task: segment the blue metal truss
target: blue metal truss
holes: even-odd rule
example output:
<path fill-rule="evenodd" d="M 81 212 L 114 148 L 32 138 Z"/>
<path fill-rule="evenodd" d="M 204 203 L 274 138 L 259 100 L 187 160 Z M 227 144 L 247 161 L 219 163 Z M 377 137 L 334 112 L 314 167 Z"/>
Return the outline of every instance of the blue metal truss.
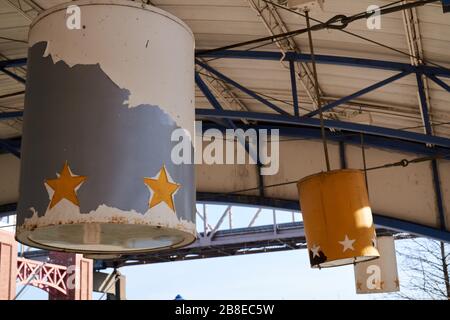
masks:
<path fill-rule="evenodd" d="M 217 110 L 223 110 L 223 108 L 217 99 L 212 93 L 206 84 L 197 72 L 195 74 L 195 81 L 197 86 L 202 92 L 205 96 L 211 105 Z M 239 141 L 249 155 L 257 164 L 258 175 L 259 183 L 259 191 L 261 196 L 264 196 L 263 178 L 261 174 L 261 168 L 262 166 L 255 148 L 249 144 L 248 145 L 244 139 Z M 225 119 L 223 120 L 218 120 L 222 123 L 225 123 L 225 126 L 234 129 L 238 129 L 235 123 L 229 119 Z"/>
<path fill-rule="evenodd" d="M 289 115 L 289 113 L 280 108 L 266 99 L 257 94 L 251 90 L 245 87 L 218 71 L 214 68 L 207 64 L 197 59 L 196 60 L 196 64 L 201 67 L 210 72 L 222 80 L 228 83 L 242 91 L 258 101 L 269 107 L 271 109 L 281 114 Z"/>
<path fill-rule="evenodd" d="M 431 74 L 426 74 L 426 76 L 432 80 L 437 84 L 443 88 L 445 90 L 449 92 L 450 92 L 450 86 L 440 79 L 435 76 Z"/>
<path fill-rule="evenodd" d="M 0 61 L 0 69 L 7 68 L 21 67 L 27 64 L 27 59 L 25 58 L 20 58 L 18 59 L 14 59 L 4 60 Z"/>
<path fill-rule="evenodd" d="M 406 63 L 370 59 L 324 55 L 315 54 L 315 60 L 317 64 L 325 64 L 365 68 L 395 71 L 401 72 L 406 71 L 412 73 L 417 73 L 432 74 L 436 76 L 441 76 L 446 78 L 450 78 L 450 70 L 438 67 L 425 65 L 414 66 Z M 308 54 L 289 52 L 284 55 L 280 52 L 264 51 L 251 51 L 229 50 L 203 54 L 199 53 L 197 57 L 206 58 L 214 58 L 253 59 L 259 60 L 278 61 L 311 62 L 311 56 Z"/>
<path fill-rule="evenodd" d="M 2 149 L 14 155 L 19 158 L 20 158 L 20 141 L 18 142 L 7 139 L 0 139 L 0 149 Z"/>
<path fill-rule="evenodd" d="M 21 117 L 23 116 L 23 112 L 21 111 L 16 111 L 12 112 L 0 112 L 0 120 L 6 120 Z"/>
<path fill-rule="evenodd" d="M 294 112 L 294 116 L 299 116 L 299 108 L 298 97 L 296 79 L 296 74 L 295 65 L 293 61 L 289 61 L 290 78 L 291 82 L 291 87 L 293 103 Z"/>
<path fill-rule="evenodd" d="M 427 135 L 407 131 L 340 121 L 326 120 L 324 125 L 331 129 L 336 129 L 394 138 L 417 142 L 449 148 L 450 139 L 431 136 L 431 124 L 423 88 L 422 75 L 425 75 L 448 91 L 449 86 L 436 76 L 450 77 L 450 71 L 443 68 L 422 65 L 414 66 L 402 63 L 367 59 L 317 55 L 317 63 L 332 64 L 364 68 L 372 68 L 400 72 L 397 74 L 324 106 L 325 111 L 331 109 L 406 76 L 410 74 L 416 74 L 418 88 L 422 103 L 421 112 L 423 116 Z M 244 119 L 294 125 L 315 126 L 321 125 L 316 119 L 305 119 L 318 114 L 317 110 L 311 112 L 298 118 L 298 101 L 296 89 L 294 62 L 310 62 L 310 55 L 290 52 L 285 55 L 277 52 L 249 51 L 236 51 L 230 50 L 203 55 L 200 57 L 213 58 L 256 59 L 267 60 L 283 60 L 289 62 L 290 68 L 291 87 L 293 96 L 294 115 L 289 114 L 275 106 L 265 98 L 244 87 L 203 62 L 196 60 L 197 65 L 206 69 L 222 80 L 228 83 L 254 98 L 278 113 L 277 114 L 259 113 L 235 113 L 221 109 L 217 112 L 199 109 L 196 115 L 212 118 Z"/>
<path fill-rule="evenodd" d="M 279 199 L 267 198 L 255 196 L 215 193 L 197 192 L 197 201 L 204 203 L 215 204 L 232 204 L 244 206 L 250 206 L 265 207 L 277 209 L 282 209 L 294 211 L 300 211 L 300 205 L 298 201 Z M 389 217 L 386 215 L 378 213 L 373 213 L 374 223 L 379 226 L 385 227 L 390 229 L 402 231 L 443 241 L 450 242 L 450 232 L 444 230 L 423 225 L 394 218 Z"/>
<path fill-rule="evenodd" d="M 450 0 L 441 0 L 443 9 L 444 14 L 445 13 L 450 12 Z"/>
<path fill-rule="evenodd" d="M 365 94 L 375 90 L 383 86 L 402 78 L 410 74 L 412 72 L 404 71 L 400 72 L 400 73 L 379 82 L 368 87 L 358 91 L 350 95 L 337 100 L 326 105 L 322 106 L 322 111 L 328 111 L 333 108 L 350 101 Z M 310 117 L 317 115 L 319 112 L 319 110 L 314 110 L 303 116 Z"/>
<path fill-rule="evenodd" d="M 4 73 L 10 77 L 23 84 L 25 84 L 26 80 L 18 75 L 12 72 L 7 69 L 8 68 L 20 67 L 26 64 L 27 59 L 25 58 L 20 58 L 22 59 L 4 60 L 0 61 L 0 71 Z"/>
<path fill-rule="evenodd" d="M 364 135 L 364 144 L 367 146 L 391 150 L 400 152 L 409 153 L 412 155 L 429 156 L 436 156 L 445 159 L 450 160 L 450 149 L 439 147 L 430 148 L 421 143 L 405 141 L 404 140 L 368 135 Z M 262 129 L 270 130 L 273 129 L 278 129 L 281 136 L 293 138 L 317 140 L 321 139 L 321 135 L 320 128 L 305 127 L 263 124 L 253 124 L 251 125 L 237 124 L 236 127 L 245 130 L 252 128 L 257 130 Z M 345 144 L 358 145 L 361 145 L 360 135 L 357 133 L 338 131 L 333 132 L 329 132 L 327 136 L 327 140 Z M 204 131 L 210 128 L 215 128 L 223 131 L 228 128 L 213 123 L 203 122 L 202 126 Z"/>
<path fill-rule="evenodd" d="M 449 149 L 450 147 L 450 138 L 434 136 L 408 131 L 355 123 L 335 120 L 324 120 L 324 124 L 326 128 L 335 129 L 352 132 L 362 133 L 382 137 L 396 138 L 397 139 L 433 145 Z M 197 117 L 202 118 L 216 119 L 218 118 L 222 119 L 226 118 L 236 120 L 244 119 L 269 123 L 273 125 L 288 125 L 312 127 L 320 127 L 320 123 L 319 119 L 313 118 L 296 117 L 291 115 L 282 115 L 269 113 L 238 111 L 203 109 L 196 109 L 196 113 Z"/>
<path fill-rule="evenodd" d="M 397 150 L 409 151 L 414 153 L 439 155 L 448 159 L 450 154 L 450 138 L 432 136 L 432 129 L 422 76 L 426 76 L 446 90 L 450 91 L 448 85 L 436 76 L 450 78 L 450 70 L 443 68 L 421 65 L 417 66 L 401 63 L 376 60 L 318 55 L 316 59 L 317 63 L 341 65 L 362 68 L 371 68 L 400 72 L 388 78 L 324 106 L 322 110 L 327 111 L 411 74 L 416 75 L 422 117 L 425 130 L 425 134 L 395 129 L 357 124 L 349 122 L 330 120 L 325 120 L 325 126 L 330 129 L 336 129 L 346 132 L 362 133 L 369 136 L 364 138 L 366 144 Z M 320 137 L 318 130 L 310 130 L 320 126 L 320 120 L 310 118 L 318 114 L 317 109 L 299 117 L 299 111 L 295 75 L 295 62 L 311 62 L 311 55 L 290 52 L 285 55 L 275 52 L 247 51 L 223 51 L 201 56 L 205 58 L 228 58 L 274 60 L 283 60 L 289 62 L 291 87 L 293 98 L 293 115 L 280 112 L 263 97 L 241 86 L 212 67 L 196 60 L 197 65 L 206 69 L 221 79 L 251 96 L 273 110 L 278 111 L 277 114 L 230 111 L 221 108 L 216 110 L 196 109 L 196 115 L 200 117 L 239 120 L 243 119 L 257 121 L 258 125 L 251 125 L 252 128 L 270 125 L 280 130 L 281 135 L 308 136 L 316 139 Z M 433 160 L 431 166 L 440 224 L 439 230 L 375 214 L 375 219 L 379 224 L 392 228 L 396 228 L 442 240 L 449 241 L 450 233 L 446 231 L 446 224 L 438 171 L 437 160 Z M 345 165 L 344 140 L 351 143 L 359 143 L 359 136 L 354 136 L 343 133 L 332 135 L 328 134 L 328 138 L 340 141 L 341 161 Z M 269 202 L 274 200 L 259 197 L 260 201 Z M 229 195 L 225 195 L 227 202 L 233 202 Z M 286 205 L 276 201 L 276 207 Z M 243 203 L 250 203 L 248 197 Z M 234 195 L 232 197 L 242 199 L 242 197 Z"/>
<path fill-rule="evenodd" d="M 0 72 L 1 71 L 10 77 L 23 84 L 27 83 L 26 82 L 26 80 L 18 75 L 12 72 L 5 68 L 0 68 Z"/>
<path fill-rule="evenodd" d="M 327 132 L 327 138 L 340 144 L 341 162 L 345 164 L 344 144 L 360 144 L 359 134 L 364 134 L 364 141 L 366 145 L 415 154 L 441 157 L 450 160 L 450 138 L 433 136 L 422 76 L 425 76 L 450 93 L 450 86 L 440 78 L 450 78 L 450 69 L 424 65 L 414 66 L 406 63 L 369 59 L 323 55 L 315 55 L 315 63 L 392 71 L 398 73 L 372 85 L 324 106 L 325 111 L 329 110 L 411 74 L 416 76 L 425 134 L 402 130 L 335 120 L 324 120 L 325 127 L 337 130 Z M 206 123 L 203 128 L 215 127 L 222 130 L 230 128 L 280 129 L 280 135 L 313 139 L 320 139 L 320 121 L 314 117 L 318 111 L 313 111 L 300 116 L 297 92 L 295 62 L 311 62 L 311 55 L 292 52 L 285 54 L 277 52 L 229 50 L 204 54 L 197 54 L 197 58 L 217 58 L 280 61 L 289 62 L 293 107 L 292 114 L 287 112 L 257 93 L 234 80 L 199 59 L 195 60 L 200 72 L 202 68 L 208 71 L 216 77 L 236 88 L 268 107 L 272 113 L 225 110 L 196 72 L 196 83 L 214 109 L 196 109 L 197 118 L 211 120 L 217 123 Z M 450 233 L 446 231 L 445 216 L 440 185 L 437 161 L 433 160 L 431 165 L 440 223 L 440 229 L 433 228 L 376 214 L 375 222 L 380 225 L 450 242 Z M 199 200 L 248 204 L 298 210 L 298 202 L 258 197 L 199 193 Z M 26 81 L 6 69 L 22 66 L 27 62 L 25 58 L 5 61 L 0 61 L 0 70 L 22 83 Z M 20 156 L 18 147 L 7 141 L 0 141 L 0 148 Z M 8 119 L 22 116 L 22 112 L 0 112 L 0 119 Z M 245 125 L 240 121 L 244 119 L 253 121 L 251 125 Z"/>

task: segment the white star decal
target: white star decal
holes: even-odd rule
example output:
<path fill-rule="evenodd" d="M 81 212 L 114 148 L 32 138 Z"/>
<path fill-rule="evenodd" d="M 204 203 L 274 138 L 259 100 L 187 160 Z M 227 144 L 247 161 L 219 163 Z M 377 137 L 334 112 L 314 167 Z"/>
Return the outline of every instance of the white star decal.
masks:
<path fill-rule="evenodd" d="M 347 235 L 345 235 L 345 239 L 342 241 L 338 241 L 343 247 L 343 252 L 344 252 L 349 249 L 350 250 L 354 250 L 353 243 L 357 240 L 353 240 L 349 239 Z"/>
<path fill-rule="evenodd" d="M 311 250 L 313 253 L 313 258 L 317 256 L 318 257 L 320 257 L 319 253 L 320 247 L 321 246 L 317 246 L 314 244 L 311 249 Z"/>

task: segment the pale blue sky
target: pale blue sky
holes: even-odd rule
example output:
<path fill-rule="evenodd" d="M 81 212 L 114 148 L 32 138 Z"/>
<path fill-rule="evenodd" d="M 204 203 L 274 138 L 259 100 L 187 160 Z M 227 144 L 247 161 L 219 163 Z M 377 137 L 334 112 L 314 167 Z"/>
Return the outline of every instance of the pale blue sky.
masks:
<path fill-rule="evenodd" d="M 127 267 L 119 269 L 127 277 L 127 299 L 173 299 L 177 294 L 181 294 L 185 299 L 213 299 L 217 300 L 240 299 L 381 299 L 384 295 L 355 295 L 353 266 L 347 266 L 336 268 L 319 270 L 310 268 L 306 250 L 293 250 L 281 252 L 256 254 L 241 256 L 218 258 Z M 47 295 L 38 289 L 29 287 L 19 299 L 46 299 Z M 95 293 L 94 297 L 98 299 L 101 295 Z"/>
<path fill-rule="evenodd" d="M 356 295 L 354 281 L 353 266 L 348 266 L 319 270 L 310 268 L 306 250 L 292 250 L 280 252 L 243 255 L 239 256 L 175 262 L 127 267 L 119 269 L 127 277 L 127 299 L 173 299 L 177 294 L 181 294 L 185 299 L 335 299 L 380 299 L 387 295 Z M 236 208 L 233 212 L 233 226 L 238 227 L 248 224 L 255 210 L 254 208 Z M 19 299 L 47 299 L 46 293 L 35 288 L 27 288 Z M 208 209 L 210 221 L 213 225 L 219 218 L 225 207 L 221 206 L 215 206 Z M 270 223 L 272 218 L 272 210 L 263 210 L 255 225 Z M 277 217 L 278 222 L 289 222 L 293 217 L 290 212 L 278 212 Z M 400 282 L 407 281 L 406 274 L 400 271 Z M 408 241 L 397 241 L 396 246 L 408 245 Z M 228 220 L 226 219 L 222 228 L 228 228 Z M 101 294 L 95 294 L 93 298 L 98 299 Z M 296 221 L 301 217 L 297 212 Z"/>

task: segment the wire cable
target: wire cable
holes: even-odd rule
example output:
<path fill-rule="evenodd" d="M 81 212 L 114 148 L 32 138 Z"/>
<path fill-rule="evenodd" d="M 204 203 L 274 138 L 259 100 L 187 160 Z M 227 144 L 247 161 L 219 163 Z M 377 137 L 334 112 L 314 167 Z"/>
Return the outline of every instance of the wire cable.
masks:
<path fill-rule="evenodd" d="M 319 23 L 308 28 L 303 28 L 283 33 L 237 43 L 213 49 L 201 50 L 197 53 L 202 54 L 209 54 L 215 52 L 226 50 L 253 44 L 270 40 L 275 40 L 282 37 L 299 35 L 311 31 L 316 31 L 326 29 L 345 29 L 349 23 L 362 19 L 368 18 L 376 13 L 376 11 L 369 12 L 363 12 L 349 17 L 341 14 L 335 16 L 324 22 Z M 422 6 L 426 4 L 439 1 L 440 0 L 419 0 L 415 2 L 403 4 L 393 7 L 380 9 L 378 13 L 380 16 L 407 9 Z M 268 2 L 267 0 L 262 1 Z"/>
<path fill-rule="evenodd" d="M 307 27 L 308 29 L 308 37 L 311 56 L 312 67 L 313 69 L 314 86 L 317 102 L 317 107 L 319 111 L 320 126 L 323 148 L 327 171 L 330 171 L 330 163 L 327 144 L 323 113 L 322 108 L 321 99 L 319 89 L 318 77 L 317 72 L 315 60 L 314 48 L 310 26 L 309 12 L 305 11 Z"/>
<path fill-rule="evenodd" d="M 251 90 L 255 93 L 261 96 L 275 101 L 280 102 L 287 105 L 291 107 L 293 107 L 293 105 L 292 103 L 282 99 L 276 98 L 272 96 L 266 94 L 253 90 Z M 223 80 L 219 78 L 212 75 L 210 75 L 200 71 L 196 72 L 206 77 L 211 78 L 218 81 L 223 81 Z M 310 111 L 312 110 L 299 106 L 299 108 L 305 111 Z"/>
<path fill-rule="evenodd" d="M 15 92 L 2 95 L 0 95 L 0 99 L 8 98 L 13 97 L 20 95 L 25 94 L 25 91 L 23 90 L 21 91 Z"/>
<path fill-rule="evenodd" d="M 388 168 L 397 167 L 407 167 L 408 165 L 417 163 L 445 158 L 450 156 L 450 154 L 445 155 L 440 155 L 415 158 L 410 160 L 406 159 L 403 159 L 397 162 L 389 163 L 383 165 L 367 168 L 366 171 L 371 171 Z M 297 184 L 300 179 L 290 181 L 267 185 L 264 186 L 264 189 L 288 185 L 293 184 Z M 243 189 L 235 191 L 227 192 L 224 194 L 229 195 L 236 194 L 246 192 L 255 191 L 260 189 L 260 187 L 251 188 Z"/>
<path fill-rule="evenodd" d="M 346 30 L 344 29 L 335 29 L 347 34 L 366 41 L 384 48 L 401 54 L 410 57 L 408 58 L 420 59 L 414 55 L 404 51 L 395 48 L 374 40 L 368 38 Z M 288 12 L 304 17 L 306 16 L 300 12 L 281 5 L 269 0 L 261 0 L 276 7 L 287 11 Z M 425 62 L 430 65 L 431 65 L 450 71 L 450 69 L 437 63 L 421 58 L 421 60 Z M 404 1 L 396 1 L 396 2 L 379 7 L 381 9 Z M 310 17 L 310 19 L 316 22 L 324 24 L 326 22 Z M 283 39 L 293 37 L 289 36 Z M 264 45 L 271 44 L 268 43 Z M 359 13 L 359 15 L 363 13 Z"/>
<path fill-rule="evenodd" d="M 0 36 L 0 39 L 10 41 L 23 43 L 27 44 L 28 42 L 25 40 L 16 39 L 3 36 Z"/>

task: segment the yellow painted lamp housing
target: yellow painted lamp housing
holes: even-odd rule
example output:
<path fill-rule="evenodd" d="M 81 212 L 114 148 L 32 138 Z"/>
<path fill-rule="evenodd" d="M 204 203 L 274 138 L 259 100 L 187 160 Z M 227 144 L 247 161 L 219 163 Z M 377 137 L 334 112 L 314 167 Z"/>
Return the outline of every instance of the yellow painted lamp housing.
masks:
<path fill-rule="evenodd" d="M 298 183 L 299 196 L 311 266 L 316 267 L 332 267 L 370 260 L 379 257 L 379 253 L 376 247 L 376 235 L 363 172 L 360 170 L 347 169 L 319 173 L 301 179 Z"/>

